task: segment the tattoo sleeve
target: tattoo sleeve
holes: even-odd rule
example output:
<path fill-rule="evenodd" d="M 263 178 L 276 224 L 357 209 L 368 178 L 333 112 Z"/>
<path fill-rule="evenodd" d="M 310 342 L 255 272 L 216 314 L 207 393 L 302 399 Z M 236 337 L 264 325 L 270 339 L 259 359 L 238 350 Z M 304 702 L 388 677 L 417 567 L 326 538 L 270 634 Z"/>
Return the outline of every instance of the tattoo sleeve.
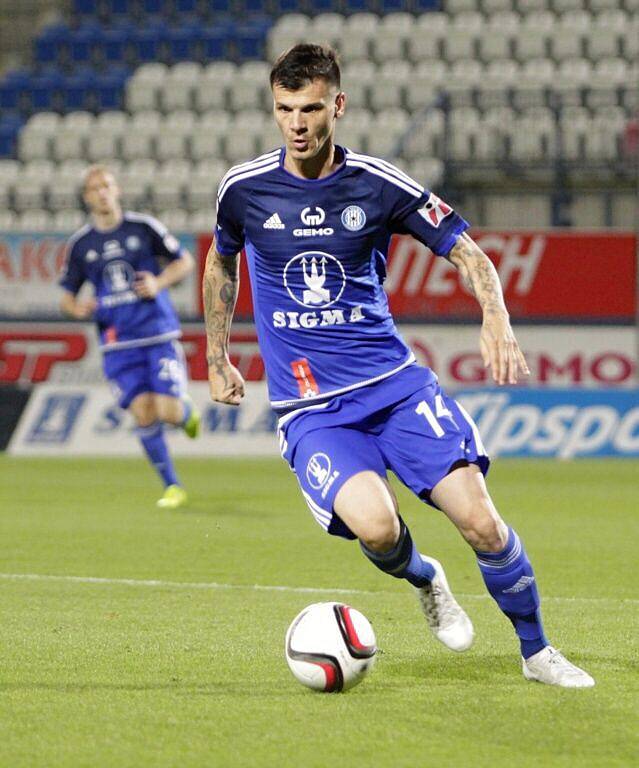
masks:
<path fill-rule="evenodd" d="M 507 313 L 500 281 L 496 269 L 490 260 L 469 235 L 463 233 L 459 238 L 456 244 L 447 255 L 448 260 L 457 267 L 465 284 L 478 301 L 485 313 L 496 312 Z"/>
<path fill-rule="evenodd" d="M 228 362 L 229 337 L 233 313 L 237 297 L 239 284 L 239 263 L 237 255 L 227 257 L 218 253 L 213 243 L 207 255 L 203 279 L 203 295 L 204 311 L 207 339 L 207 362 L 209 367 L 213 367 L 223 376 L 225 366 Z"/>

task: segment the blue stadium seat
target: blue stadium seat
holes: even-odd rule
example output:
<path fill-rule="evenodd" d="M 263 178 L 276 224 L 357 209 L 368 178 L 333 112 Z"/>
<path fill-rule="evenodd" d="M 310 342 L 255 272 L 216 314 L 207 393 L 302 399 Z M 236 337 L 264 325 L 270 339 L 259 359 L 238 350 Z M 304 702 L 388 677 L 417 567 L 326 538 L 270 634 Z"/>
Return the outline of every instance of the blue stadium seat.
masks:
<path fill-rule="evenodd" d="M 127 25 L 128 26 L 120 26 L 104 29 L 102 35 L 102 42 L 101 46 L 104 61 L 108 63 L 112 62 L 117 63 L 122 62 L 125 58 L 128 44 L 131 40 L 135 27 Z"/>
<path fill-rule="evenodd" d="M 98 0 L 74 0 L 73 7 L 73 12 L 76 16 L 94 18 L 98 16 L 99 6 Z"/>
<path fill-rule="evenodd" d="M 339 0 L 313 0 L 310 6 L 310 11 L 312 15 L 317 15 L 322 13 L 337 12 L 341 12 Z"/>
<path fill-rule="evenodd" d="M 343 0 L 343 6 L 342 11 L 348 15 L 361 12 L 375 11 L 374 3 L 370 0 Z M 400 1 L 400 5 L 406 5 Z"/>
<path fill-rule="evenodd" d="M 163 24 L 158 23 L 150 25 L 146 25 L 135 30 L 132 35 L 132 45 L 137 59 L 141 62 L 149 62 L 158 60 L 162 58 L 163 48 L 163 44 L 168 41 L 169 34 L 168 27 Z"/>
<path fill-rule="evenodd" d="M 96 76 L 92 70 L 82 69 L 75 73 L 66 77 L 64 81 L 63 90 L 64 110 L 71 111 L 89 109 L 93 107 L 93 98 L 92 94 L 93 86 Z"/>
<path fill-rule="evenodd" d="M 14 154 L 17 136 L 24 122 L 21 118 L 4 115 L 0 121 L 0 157 L 8 157 Z"/>
<path fill-rule="evenodd" d="M 216 18 L 222 15 L 231 15 L 234 11 L 234 0 L 211 0 L 207 4 L 208 11 Z"/>
<path fill-rule="evenodd" d="M 164 14 L 166 3 L 162 0 L 141 0 L 141 9 L 146 17 L 154 17 L 158 18 Z"/>
<path fill-rule="evenodd" d="M 269 13 L 269 0 L 236 0 L 234 9 L 240 18 L 243 18 L 255 16 L 263 16 Z"/>
<path fill-rule="evenodd" d="M 202 40 L 203 36 L 201 25 L 191 24 L 187 24 L 177 28 L 170 29 L 168 36 L 169 56 L 171 62 L 176 62 L 193 60 L 198 57 L 198 48 Z"/>
<path fill-rule="evenodd" d="M 87 64 L 100 58 L 101 54 L 103 36 L 103 32 L 99 24 L 92 22 L 86 22 L 70 35 L 70 55 L 73 62 L 79 64 Z"/>
<path fill-rule="evenodd" d="M 93 90 L 97 110 L 101 111 L 122 109 L 125 84 L 130 74 L 129 70 L 116 70 L 100 75 L 95 79 Z"/>
<path fill-rule="evenodd" d="M 268 27 L 261 23 L 250 23 L 239 25 L 236 29 L 236 45 L 237 57 L 239 61 L 264 58 L 264 52 L 266 35 Z"/>
<path fill-rule="evenodd" d="M 210 60 L 217 60 L 230 58 L 231 52 L 231 44 L 235 35 L 235 27 L 230 21 L 223 24 L 218 24 L 202 29 L 201 55 L 201 59 L 205 61 Z"/>
<path fill-rule="evenodd" d="M 440 10 L 442 5 L 441 0 L 412 0 L 413 6 L 412 10 L 417 13 L 436 11 Z M 384 4 L 386 4 L 386 0 L 384 0 Z"/>
<path fill-rule="evenodd" d="M 199 5 L 198 0 L 174 0 L 173 4 L 175 13 L 179 15 L 186 15 L 193 16 L 197 14 Z"/>
<path fill-rule="evenodd" d="M 0 109 L 4 115 L 6 110 L 15 110 L 19 108 L 20 104 L 20 96 L 23 88 L 28 88 L 29 80 L 28 75 L 25 75 L 24 80 L 17 76 L 11 77 L 17 73 L 13 72 L 7 74 L 2 82 L 0 82 Z"/>
<path fill-rule="evenodd" d="M 55 24 L 45 28 L 35 42 L 35 57 L 37 62 L 41 64 L 48 64 L 59 63 L 64 57 L 71 33 L 71 31 L 66 24 Z"/>
<path fill-rule="evenodd" d="M 278 15 L 281 15 L 289 13 L 298 13 L 304 11 L 303 4 L 295 0 L 275 0 L 274 5 L 275 5 L 275 9 Z"/>
<path fill-rule="evenodd" d="M 61 73 L 55 70 L 48 70 L 48 71 L 32 77 L 28 89 L 30 101 L 30 106 L 32 111 L 57 110 L 61 105 L 61 93 L 65 86 L 65 78 Z"/>
<path fill-rule="evenodd" d="M 113 24 L 121 21 L 126 22 L 130 22 L 134 19 L 137 4 L 136 4 L 135 0 L 107 0 L 105 4 L 107 7 L 107 16 Z"/>

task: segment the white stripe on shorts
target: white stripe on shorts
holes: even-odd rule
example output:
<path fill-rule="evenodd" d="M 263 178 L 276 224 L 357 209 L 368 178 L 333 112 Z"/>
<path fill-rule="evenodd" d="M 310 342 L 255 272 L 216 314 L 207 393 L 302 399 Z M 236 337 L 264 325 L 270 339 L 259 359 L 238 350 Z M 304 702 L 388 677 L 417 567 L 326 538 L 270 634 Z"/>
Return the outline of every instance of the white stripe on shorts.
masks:
<path fill-rule="evenodd" d="M 470 426 L 473 434 L 477 449 L 479 455 L 488 456 L 480 435 L 479 430 L 472 418 L 462 405 L 456 400 L 455 401 L 461 413 Z"/>
<path fill-rule="evenodd" d="M 307 492 L 301 489 L 303 495 L 314 517 L 321 527 L 327 531 L 332 519 L 332 513 L 319 507 L 317 504 Z"/>

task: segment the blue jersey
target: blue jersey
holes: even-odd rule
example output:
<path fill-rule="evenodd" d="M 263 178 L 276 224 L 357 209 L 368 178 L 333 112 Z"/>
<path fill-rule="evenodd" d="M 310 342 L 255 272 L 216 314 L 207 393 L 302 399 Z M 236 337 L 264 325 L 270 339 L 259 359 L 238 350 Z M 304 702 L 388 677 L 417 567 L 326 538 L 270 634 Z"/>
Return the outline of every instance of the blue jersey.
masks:
<path fill-rule="evenodd" d="M 337 147 L 342 163 L 332 174 L 312 181 L 298 177 L 284 169 L 285 150 L 281 148 L 231 169 L 219 184 L 216 245 L 221 255 L 234 255 L 244 247 L 248 263 L 258 337 L 265 364 L 272 406 L 278 410 L 297 408 L 379 381 L 414 363 L 414 356 L 399 334 L 392 319 L 383 287 L 389 243 L 392 233 L 409 233 L 439 255 L 446 255 L 469 224 L 432 193 L 388 162 Z"/>
<path fill-rule="evenodd" d="M 160 291 L 154 299 L 144 299 L 136 295 L 133 286 L 138 271 L 148 271 L 157 276 L 161 270 L 159 259 L 174 260 L 180 258 L 183 252 L 179 243 L 160 222 L 150 216 L 126 211 L 121 223 L 113 230 L 101 231 L 87 224 L 79 230 L 69 239 L 66 269 L 60 281 L 61 286 L 75 295 L 86 280 L 93 284 L 98 304 L 96 318 L 102 350 L 113 350 L 164 342 L 180 336 L 179 321 L 166 289 Z"/>

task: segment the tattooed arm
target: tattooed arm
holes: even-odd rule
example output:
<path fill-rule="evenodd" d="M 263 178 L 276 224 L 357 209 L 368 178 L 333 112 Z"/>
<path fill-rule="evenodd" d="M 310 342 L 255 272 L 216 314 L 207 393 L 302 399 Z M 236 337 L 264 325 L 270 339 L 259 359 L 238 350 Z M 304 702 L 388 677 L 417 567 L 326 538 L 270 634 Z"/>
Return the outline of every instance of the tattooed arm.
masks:
<path fill-rule="evenodd" d="M 216 249 L 214 241 L 207 255 L 203 279 L 203 292 L 204 310 L 207 338 L 207 357 L 210 392 L 212 400 L 238 406 L 244 394 L 244 382 L 240 373 L 231 363 L 229 357 L 229 340 L 232 318 L 238 292 L 239 280 L 239 264 L 237 255 L 229 257 L 221 255 Z"/>
<path fill-rule="evenodd" d="M 458 269 L 466 285 L 478 301 L 483 311 L 483 320 L 480 338 L 480 347 L 484 364 L 491 367 L 493 378 L 498 384 L 513 384 L 517 382 L 519 371 L 526 376 L 530 373 L 524 356 L 513 333 L 496 269 L 492 263 L 471 237 L 463 233 L 449 253 L 447 257 Z"/>

